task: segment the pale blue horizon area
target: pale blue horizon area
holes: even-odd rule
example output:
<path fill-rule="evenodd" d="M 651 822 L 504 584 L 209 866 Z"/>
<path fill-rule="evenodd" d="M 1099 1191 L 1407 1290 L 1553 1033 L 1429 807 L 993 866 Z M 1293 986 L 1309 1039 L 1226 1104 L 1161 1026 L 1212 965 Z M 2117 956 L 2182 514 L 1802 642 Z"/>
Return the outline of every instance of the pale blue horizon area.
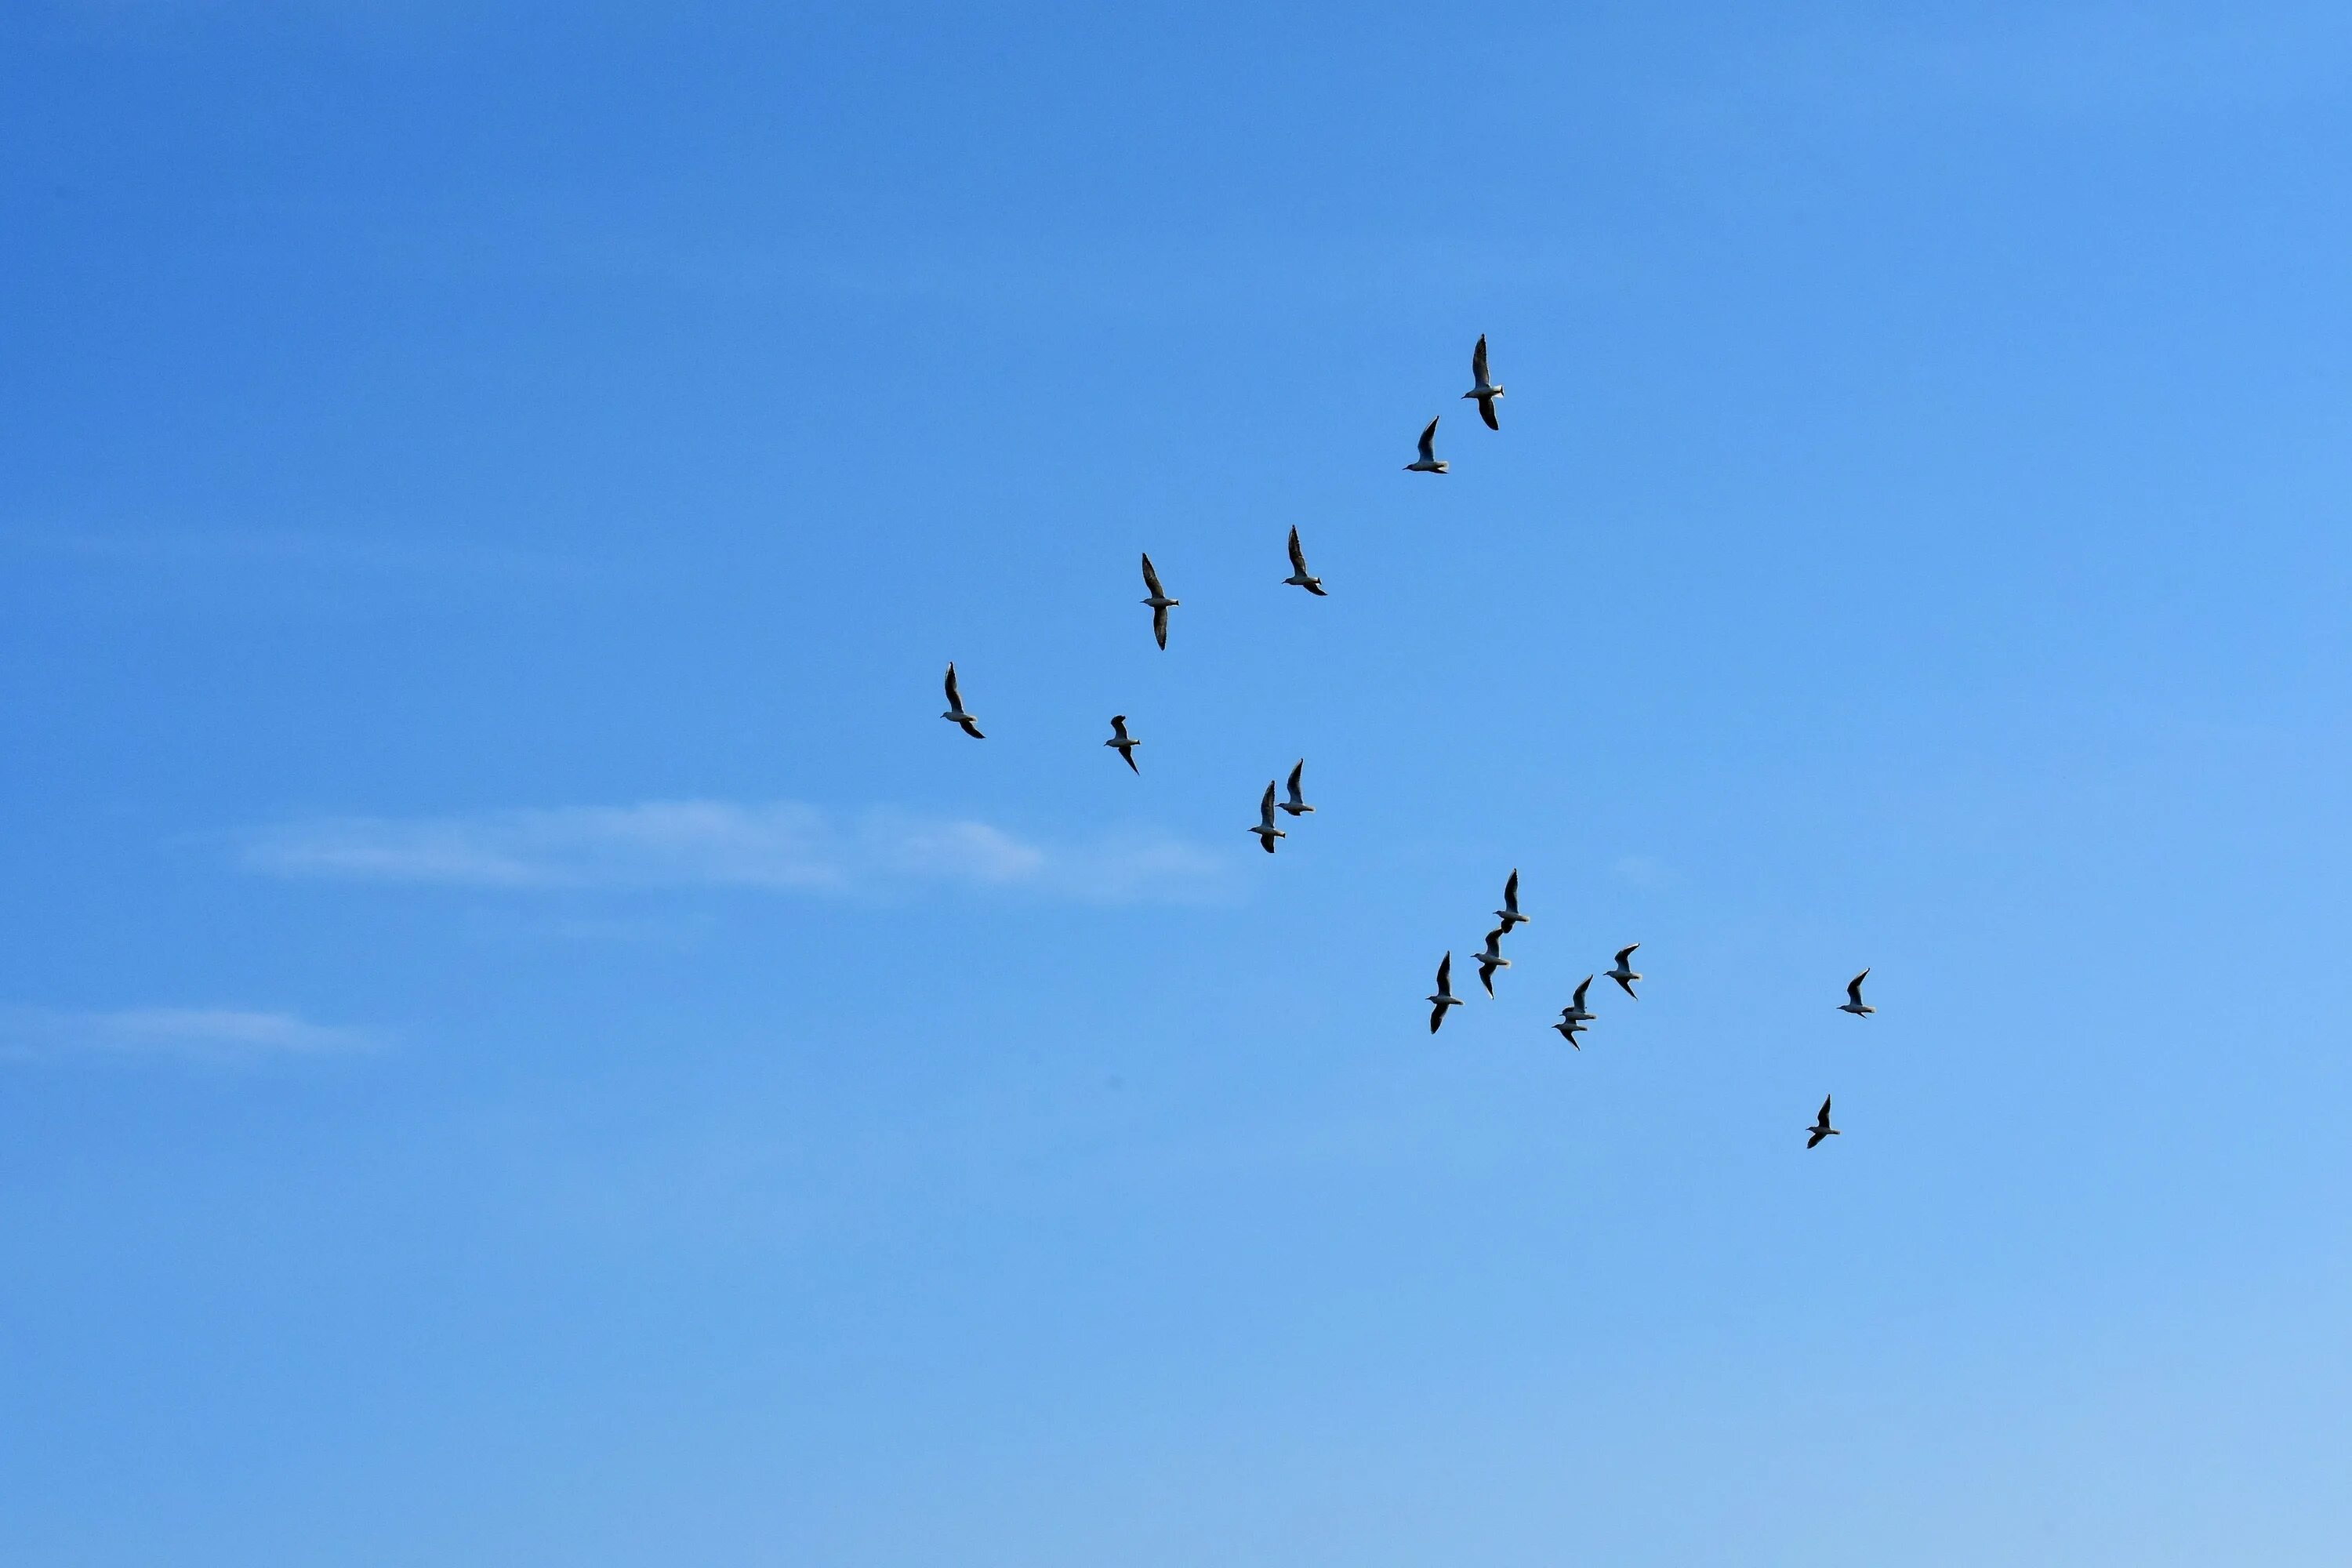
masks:
<path fill-rule="evenodd" d="M 2352 1537 L 2352 1087 L 2343 1020 L 2352 703 L 2352 12 L 2317 5 L 1370 7 L 571 5 L 421 0 L 33 0 L 0 14 L 0 1562 L 25 1568 L 742 1564 L 866 1568 L 1740 1564 L 2334 1565 Z M 1267 859 L 1247 836 L 1264 783 L 1303 756 L 1316 812 Z M 1546 1028 L 1577 981 L 1638 940 L 1639 1003 L 1601 983 L 1580 1053 Z M 1490 1003 L 1469 965 L 1514 866 L 1528 914 Z M 1480 332 L 1507 392 L 1495 434 L 1459 399 Z M 1135 558 L 1148 549 L 1181 606 L 1155 650 Z M 1423 998 L 1447 948 L 1465 1005 L 1433 1040 Z M 950 658 L 986 742 L 939 721 Z M 1293 524 L 1331 597 L 1282 586 Z M 1145 742 L 1136 778 L 1100 742 L 1116 710 Z M 1446 477 L 1401 472 L 1433 414 Z M 1843 1135 L 1807 1152 L 1803 1130 L 1829 1091 Z M 1876 1017 L 1834 1011 L 1864 964 Z"/>

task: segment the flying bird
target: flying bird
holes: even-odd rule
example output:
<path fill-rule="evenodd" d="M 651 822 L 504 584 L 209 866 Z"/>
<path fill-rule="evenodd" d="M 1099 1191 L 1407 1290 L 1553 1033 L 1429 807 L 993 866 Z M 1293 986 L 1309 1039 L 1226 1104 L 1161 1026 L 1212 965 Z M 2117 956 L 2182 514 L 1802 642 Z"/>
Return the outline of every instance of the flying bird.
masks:
<path fill-rule="evenodd" d="M 1492 977 L 1496 970 L 1510 966 L 1510 961 L 1503 957 L 1499 949 L 1499 942 L 1505 933 L 1504 928 L 1497 928 L 1487 933 L 1484 949 L 1477 958 L 1479 976 L 1483 987 L 1489 996 L 1493 995 Z"/>
<path fill-rule="evenodd" d="M 1433 418 L 1419 437 L 1419 459 L 1406 466 L 1406 471 L 1414 471 L 1443 474 L 1448 471 L 1448 464 L 1435 458 L 1433 451 L 1433 438 L 1440 419 Z"/>
<path fill-rule="evenodd" d="M 1561 1020 L 1551 1026 L 1562 1035 L 1571 1047 L 1580 1051 L 1577 1037 L 1580 1033 L 1587 1032 L 1581 1020 L 1564 1016 Z"/>
<path fill-rule="evenodd" d="M 1300 586 L 1315 596 L 1328 596 L 1321 584 L 1321 579 L 1310 574 L 1303 552 L 1297 527 L 1293 526 L 1289 531 L 1287 550 L 1293 568 L 1293 574 L 1284 580 L 1285 584 Z"/>
<path fill-rule="evenodd" d="M 1129 734 L 1125 714 L 1112 716 L 1110 722 L 1113 732 L 1113 737 L 1104 742 L 1105 746 L 1115 748 L 1132 771 L 1139 773 L 1133 753 L 1135 748 L 1143 743 Z"/>
<path fill-rule="evenodd" d="M 1276 797 L 1276 784 L 1270 780 L 1262 797 L 1259 825 L 1249 830 L 1259 837 L 1262 847 L 1266 853 L 1273 854 L 1276 848 L 1275 840 L 1287 836 L 1275 825 Z"/>
<path fill-rule="evenodd" d="M 1826 1096 L 1818 1114 L 1816 1121 L 1811 1129 L 1807 1146 L 1809 1150 L 1816 1146 L 1829 1136 L 1842 1135 L 1840 1131 L 1830 1125 L 1832 1097 Z"/>
<path fill-rule="evenodd" d="M 1517 900 L 1519 875 L 1516 868 L 1507 879 L 1504 896 L 1504 908 L 1495 912 L 1507 933 L 1518 923 L 1528 923 L 1528 918 L 1520 913 Z"/>
<path fill-rule="evenodd" d="M 947 668 L 945 679 L 945 692 L 950 707 L 940 717 L 957 724 L 969 735 L 976 739 L 985 739 L 978 726 L 975 716 L 963 709 L 954 664 L 950 662 Z"/>
<path fill-rule="evenodd" d="M 1450 975 L 1451 955 L 1450 949 L 1443 958 L 1437 971 L 1437 991 L 1426 999 L 1433 1004 L 1429 1030 L 1434 1035 L 1442 1025 L 1448 1008 L 1461 1005 L 1460 1000 L 1450 993 Z"/>
<path fill-rule="evenodd" d="M 1581 1025 L 1596 1018 L 1597 1015 L 1590 1011 L 1585 1005 L 1586 996 L 1593 977 L 1589 974 L 1575 989 L 1570 1005 L 1562 1010 L 1562 1021 Z"/>
<path fill-rule="evenodd" d="M 1149 596 L 1141 602 L 1153 610 L 1153 630 L 1157 645 L 1164 650 L 1167 645 L 1168 623 L 1168 610 L 1179 605 L 1181 601 L 1166 595 L 1149 555 L 1146 552 L 1141 558 L 1141 568 Z"/>
<path fill-rule="evenodd" d="M 1633 983 L 1643 979 L 1643 975 L 1629 967 L 1630 955 L 1642 944 L 1635 942 L 1616 952 L 1614 968 L 1607 972 L 1608 976 L 1617 983 L 1629 997 L 1638 998 L 1633 988 Z"/>
<path fill-rule="evenodd" d="M 1480 416 L 1490 429 L 1500 430 L 1494 402 L 1506 394 L 1502 385 L 1489 382 L 1486 337 L 1481 334 L 1475 348 L 1472 363 L 1474 388 L 1464 394 L 1463 397 L 1477 400 Z"/>
<path fill-rule="evenodd" d="M 1317 809 L 1304 800 L 1301 791 L 1301 779 L 1304 763 L 1302 758 L 1296 763 L 1287 779 L 1287 798 L 1280 804 L 1279 809 L 1293 816 L 1312 813 Z"/>
<path fill-rule="evenodd" d="M 1876 1009 L 1864 1003 L 1862 994 L 1862 985 L 1870 972 L 1867 968 L 1851 981 L 1846 988 L 1849 1000 L 1838 1009 L 1858 1016 L 1866 1016 L 1874 1013 Z"/>

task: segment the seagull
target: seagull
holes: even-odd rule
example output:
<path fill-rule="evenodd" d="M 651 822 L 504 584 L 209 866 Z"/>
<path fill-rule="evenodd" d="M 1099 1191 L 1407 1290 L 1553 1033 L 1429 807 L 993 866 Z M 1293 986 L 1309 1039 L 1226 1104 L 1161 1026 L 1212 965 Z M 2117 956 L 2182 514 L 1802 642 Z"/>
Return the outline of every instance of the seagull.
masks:
<path fill-rule="evenodd" d="M 1163 651 L 1167 645 L 1168 610 L 1181 602 L 1165 595 L 1157 574 L 1147 552 L 1142 555 L 1142 574 L 1150 595 L 1142 602 L 1153 609 L 1153 631 L 1158 645 Z"/>
<path fill-rule="evenodd" d="M 1840 1131 L 1830 1125 L 1831 1106 L 1832 1097 L 1826 1096 L 1818 1114 L 1816 1121 L 1811 1128 L 1807 1146 L 1809 1150 L 1816 1146 L 1828 1136 L 1841 1135 Z"/>
<path fill-rule="evenodd" d="M 1489 379 L 1486 339 L 1482 333 L 1474 350 L 1472 364 L 1475 387 L 1464 394 L 1464 398 L 1477 399 L 1480 416 L 1490 429 L 1500 430 L 1494 405 L 1495 400 L 1505 395 L 1505 389 L 1499 384 L 1492 384 Z"/>
<path fill-rule="evenodd" d="M 1870 972 L 1867 968 L 1851 981 L 1846 988 L 1849 1001 L 1838 1009 L 1858 1016 L 1868 1016 L 1877 1010 L 1864 1003 L 1862 996 L 1862 985 Z"/>
<path fill-rule="evenodd" d="M 1441 1026 L 1448 1008 L 1461 1005 L 1460 1000 L 1450 993 L 1450 975 L 1451 955 L 1450 949 L 1442 960 L 1437 971 L 1437 991 L 1426 999 L 1433 1005 L 1429 1029 L 1433 1035 Z"/>
<path fill-rule="evenodd" d="M 1279 809 L 1293 816 L 1313 813 L 1317 808 L 1304 801 L 1301 790 L 1301 778 L 1304 763 L 1302 758 L 1290 772 L 1287 781 L 1287 799 L 1279 804 Z"/>
<path fill-rule="evenodd" d="M 1585 1004 L 1586 995 L 1593 977 L 1589 975 L 1576 987 L 1570 1006 L 1562 1010 L 1563 1021 L 1580 1025 L 1596 1018 L 1597 1015 L 1586 1008 Z"/>
<path fill-rule="evenodd" d="M 1615 966 L 1606 973 L 1620 985 L 1629 996 L 1638 1000 L 1637 994 L 1633 992 L 1632 983 L 1644 978 L 1642 974 L 1631 970 L 1628 963 L 1630 956 L 1640 945 L 1637 942 L 1618 952 L 1615 957 Z"/>
<path fill-rule="evenodd" d="M 1582 1023 L 1576 1018 L 1564 1016 L 1561 1021 L 1550 1026 L 1559 1032 L 1571 1047 L 1581 1051 L 1577 1040 L 1577 1036 L 1586 1031 Z"/>
<path fill-rule="evenodd" d="M 1270 780 L 1261 802 L 1260 825 L 1249 830 L 1259 837 L 1262 847 L 1266 853 L 1273 854 L 1276 848 L 1275 840 L 1287 836 L 1275 826 L 1276 784 Z"/>
<path fill-rule="evenodd" d="M 969 735 L 976 739 L 984 739 L 974 716 L 963 709 L 954 665 L 951 661 L 947 668 L 945 679 L 945 691 L 950 706 L 940 717 L 957 724 Z"/>
<path fill-rule="evenodd" d="M 1406 466 L 1406 470 L 1440 474 L 1447 473 L 1448 464 L 1435 458 L 1433 451 L 1433 440 L 1439 419 L 1433 418 L 1419 437 L 1419 459 Z"/>
<path fill-rule="evenodd" d="M 1507 880 L 1504 897 L 1504 908 L 1495 912 L 1506 934 L 1518 923 L 1528 923 L 1528 918 L 1519 912 L 1517 900 L 1518 871 L 1515 868 Z"/>
<path fill-rule="evenodd" d="M 1510 962 L 1500 954 L 1499 942 L 1505 932 L 1505 928 L 1498 928 L 1486 934 L 1485 950 L 1478 956 L 1477 961 L 1482 985 L 1489 996 L 1493 996 L 1492 977 L 1495 970 L 1510 966 Z"/>
<path fill-rule="evenodd" d="M 1139 773 L 1133 753 L 1134 749 L 1143 742 L 1129 736 L 1127 728 L 1125 714 L 1113 715 L 1110 721 L 1114 736 L 1103 743 L 1117 750 L 1131 770 Z"/>
<path fill-rule="evenodd" d="M 1321 584 L 1321 579 L 1309 574 L 1297 529 L 1294 525 L 1289 531 L 1288 544 L 1288 555 L 1294 569 L 1293 574 L 1284 580 L 1286 584 L 1300 586 L 1315 596 L 1328 596 Z"/>

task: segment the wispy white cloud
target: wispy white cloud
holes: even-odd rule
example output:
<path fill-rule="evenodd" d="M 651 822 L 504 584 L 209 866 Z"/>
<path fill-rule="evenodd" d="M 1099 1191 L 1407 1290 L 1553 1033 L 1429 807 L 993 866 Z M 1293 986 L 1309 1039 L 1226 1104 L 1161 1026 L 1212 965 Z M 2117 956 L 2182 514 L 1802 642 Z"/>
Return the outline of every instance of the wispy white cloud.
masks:
<path fill-rule="evenodd" d="M 1219 897 L 1233 884 L 1232 861 L 1161 832 L 1132 831 L 1062 843 L 1039 843 L 982 821 L 877 810 L 846 817 L 797 802 L 678 801 L 615 806 L 514 810 L 429 818 L 329 817 L 264 826 L 237 835 L 237 861 L 249 871 L 289 878 L 495 889 L 742 888 L 824 895 L 881 896 L 900 886 L 929 882 L 1027 891 L 1088 901 L 1196 901 Z"/>
<path fill-rule="evenodd" d="M 379 1042 L 364 1031 L 318 1025 L 289 1013 L 226 1008 L 159 1007 L 103 1011 L 76 1011 L 0 1007 L 0 1054 L 19 1058 L 78 1055 L 169 1057 L 224 1063 L 247 1062 L 268 1058 L 345 1054 L 374 1048 Z"/>

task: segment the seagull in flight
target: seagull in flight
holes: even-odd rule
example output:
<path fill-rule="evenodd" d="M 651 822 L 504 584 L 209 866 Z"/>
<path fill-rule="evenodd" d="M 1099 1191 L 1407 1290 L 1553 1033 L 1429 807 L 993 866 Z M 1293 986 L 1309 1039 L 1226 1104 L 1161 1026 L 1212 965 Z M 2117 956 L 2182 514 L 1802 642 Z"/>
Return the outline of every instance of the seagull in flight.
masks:
<path fill-rule="evenodd" d="M 1838 1009 L 1858 1016 L 1866 1016 L 1874 1013 L 1876 1009 L 1864 1003 L 1862 994 L 1862 985 L 1870 972 L 1867 968 L 1851 981 L 1846 988 L 1849 1001 Z"/>
<path fill-rule="evenodd" d="M 1498 945 L 1505 932 L 1504 928 L 1496 928 L 1486 934 L 1485 949 L 1477 957 L 1479 975 L 1482 986 L 1489 996 L 1493 995 L 1492 977 L 1496 970 L 1510 966 L 1510 961 L 1503 957 Z"/>
<path fill-rule="evenodd" d="M 1619 951 L 1615 956 L 1615 966 L 1606 973 L 1617 983 L 1629 997 L 1639 999 L 1633 988 L 1633 983 L 1643 979 L 1643 975 L 1628 967 L 1630 956 L 1641 944 L 1636 942 Z"/>
<path fill-rule="evenodd" d="M 1828 1136 L 1841 1135 L 1840 1131 L 1830 1125 L 1832 1097 L 1826 1096 L 1817 1115 L 1817 1119 L 1811 1130 L 1807 1146 L 1809 1150 L 1818 1145 Z"/>
<path fill-rule="evenodd" d="M 1529 918 L 1519 912 L 1517 895 L 1518 891 L 1519 873 L 1516 868 L 1507 880 L 1504 896 L 1504 908 L 1494 912 L 1502 923 L 1502 930 L 1507 933 L 1518 923 L 1528 923 Z"/>
<path fill-rule="evenodd" d="M 1293 526 L 1289 531 L 1287 550 L 1294 574 L 1284 580 L 1286 584 L 1300 586 L 1315 596 L 1328 596 L 1321 584 L 1321 579 L 1310 574 L 1304 554 L 1297 527 Z"/>
<path fill-rule="evenodd" d="M 1437 971 L 1437 991 L 1426 999 L 1433 1004 L 1429 1030 L 1434 1035 L 1442 1025 L 1448 1008 L 1460 1005 L 1460 999 L 1452 994 L 1450 989 L 1451 953 L 1449 950 L 1443 958 Z"/>
<path fill-rule="evenodd" d="M 1418 440 L 1419 459 L 1406 466 L 1406 471 L 1414 471 L 1443 474 L 1448 471 L 1448 463 L 1435 458 L 1433 451 L 1434 435 L 1440 421 L 1433 417 Z"/>
<path fill-rule="evenodd" d="M 1580 1025 L 1597 1018 L 1597 1015 L 1590 1011 L 1585 1005 L 1586 996 L 1593 976 L 1588 975 L 1575 989 L 1570 1005 L 1562 1010 L 1562 1021 Z"/>
<path fill-rule="evenodd" d="M 1463 397 L 1477 400 L 1480 416 L 1490 429 L 1500 430 L 1494 401 L 1505 395 L 1505 387 L 1489 380 L 1487 343 L 1486 336 L 1481 334 L 1474 350 L 1472 364 L 1474 388 L 1464 394 Z"/>
<path fill-rule="evenodd" d="M 1301 791 L 1301 779 L 1304 763 L 1302 758 L 1296 763 L 1287 779 L 1287 798 L 1279 804 L 1279 809 L 1293 816 L 1312 813 L 1317 809 L 1304 800 Z"/>
<path fill-rule="evenodd" d="M 1149 555 L 1146 552 L 1141 558 L 1142 575 L 1150 595 L 1142 602 L 1153 610 L 1153 630 L 1157 645 L 1164 650 L 1167 645 L 1168 625 L 1168 610 L 1181 602 L 1166 595 Z"/>
<path fill-rule="evenodd" d="M 1571 1047 L 1580 1051 L 1577 1037 L 1580 1033 L 1587 1032 L 1582 1022 L 1573 1017 L 1564 1016 L 1561 1020 L 1551 1026 L 1562 1036 Z"/>
<path fill-rule="evenodd" d="M 954 664 L 950 661 L 946 669 L 945 690 L 950 708 L 940 717 L 958 724 L 968 735 L 977 739 L 985 739 L 978 726 L 975 716 L 963 709 Z"/>
<path fill-rule="evenodd" d="M 1103 743 L 1107 746 L 1117 749 L 1122 758 L 1133 772 L 1139 773 L 1133 753 L 1134 749 L 1143 743 L 1129 734 L 1125 714 L 1113 715 L 1110 721 L 1113 732 L 1113 737 Z"/>
<path fill-rule="evenodd" d="M 1275 825 L 1276 797 L 1276 784 L 1270 780 L 1261 802 L 1260 824 L 1249 830 L 1258 836 L 1264 850 L 1270 855 L 1276 851 L 1275 840 L 1287 836 Z"/>

